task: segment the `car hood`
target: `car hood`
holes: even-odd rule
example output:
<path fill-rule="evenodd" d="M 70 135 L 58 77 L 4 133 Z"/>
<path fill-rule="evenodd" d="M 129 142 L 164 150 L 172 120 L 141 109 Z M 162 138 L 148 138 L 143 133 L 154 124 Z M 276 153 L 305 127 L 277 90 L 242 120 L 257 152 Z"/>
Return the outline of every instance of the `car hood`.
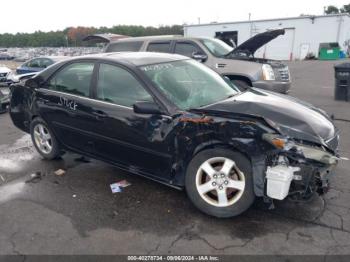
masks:
<path fill-rule="evenodd" d="M 252 56 L 258 49 L 274 39 L 281 35 L 285 35 L 285 30 L 283 29 L 278 29 L 276 30 L 270 30 L 256 35 L 244 42 L 240 45 L 235 48 L 231 53 L 233 54 L 242 52 L 247 53 Z"/>
<path fill-rule="evenodd" d="M 247 115 L 264 118 L 269 124 L 272 121 L 281 134 L 295 139 L 308 141 L 324 145 L 329 147 L 333 150 L 335 149 L 328 145 L 327 141 L 335 137 L 337 131 L 333 123 L 324 111 L 304 102 L 292 97 L 267 91 L 263 91 L 253 88 L 248 91 L 244 92 L 229 99 L 201 108 L 200 110 L 211 112 L 215 111 L 218 112 L 235 113 L 243 115 Z"/>

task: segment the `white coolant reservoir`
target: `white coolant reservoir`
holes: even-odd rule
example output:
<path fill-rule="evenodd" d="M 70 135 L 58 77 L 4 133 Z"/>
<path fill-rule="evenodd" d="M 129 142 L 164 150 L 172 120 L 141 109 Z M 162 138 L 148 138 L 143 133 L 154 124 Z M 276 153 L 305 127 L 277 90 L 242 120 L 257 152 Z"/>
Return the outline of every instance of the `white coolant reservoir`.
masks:
<path fill-rule="evenodd" d="M 293 167 L 285 165 L 279 165 L 272 167 L 268 167 L 266 172 L 267 186 L 267 195 L 271 198 L 281 200 L 283 200 L 288 194 L 291 182 L 292 181 L 294 176 L 294 172 L 300 171 L 300 167 Z"/>

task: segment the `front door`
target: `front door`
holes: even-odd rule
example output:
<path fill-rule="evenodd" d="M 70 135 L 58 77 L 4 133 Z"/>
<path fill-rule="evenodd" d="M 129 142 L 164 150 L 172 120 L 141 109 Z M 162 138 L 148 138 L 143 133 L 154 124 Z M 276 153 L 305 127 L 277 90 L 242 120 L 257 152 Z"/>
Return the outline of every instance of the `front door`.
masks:
<path fill-rule="evenodd" d="M 169 179 L 172 160 L 172 154 L 174 147 L 174 135 L 172 131 L 172 122 L 169 117 L 160 115 L 142 114 L 136 114 L 133 110 L 133 104 L 140 101 L 154 101 L 151 95 L 145 88 L 141 81 L 130 71 L 126 68 L 110 64 L 101 63 L 99 67 L 99 71 L 96 84 L 95 101 L 92 106 L 93 110 L 100 115 L 98 124 L 95 129 L 97 142 L 95 143 L 96 153 L 104 158 L 119 164 L 128 170 L 141 172 L 149 176 L 155 176 L 166 181 Z"/>

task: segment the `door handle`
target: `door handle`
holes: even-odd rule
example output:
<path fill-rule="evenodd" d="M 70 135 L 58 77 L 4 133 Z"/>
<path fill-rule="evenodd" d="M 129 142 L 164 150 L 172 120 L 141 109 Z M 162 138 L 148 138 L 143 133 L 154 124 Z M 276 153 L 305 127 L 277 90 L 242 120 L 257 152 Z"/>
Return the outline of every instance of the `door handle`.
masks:
<path fill-rule="evenodd" d="M 108 116 L 106 113 L 100 110 L 95 110 L 94 112 L 93 110 L 93 115 L 95 115 L 95 118 L 98 120 L 105 118 Z"/>

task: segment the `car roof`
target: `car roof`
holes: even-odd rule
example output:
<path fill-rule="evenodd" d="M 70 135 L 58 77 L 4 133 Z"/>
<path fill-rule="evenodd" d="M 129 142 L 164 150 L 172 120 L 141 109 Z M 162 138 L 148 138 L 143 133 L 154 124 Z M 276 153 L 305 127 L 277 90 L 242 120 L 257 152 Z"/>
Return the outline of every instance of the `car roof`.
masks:
<path fill-rule="evenodd" d="M 96 58 L 113 61 L 132 64 L 136 66 L 141 66 L 145 65 L 163 63 L 184 60 L 188 60 L 189 58 L 181 55 L 164 53 L 148 52 L 114 52 L 110 53 L 104 53 L 75 57 L 69 61 L 83 59 L 90 59 L 88 58 L 96 59 Z"/>
<path fill-rule="evenodd" d="M 42 59 L 44 58 L 54 60 L 52 61 L 57 62 L 63 60 L 71 58 L 67 56 L 37 56 L 39 57 L 35 57 L 29 60 L 38 59 Z"/>
<path fill-rule="evenodd" d="M 194 40 L 209 39 L 213 39 L 209 37 L 189 37 L 181 35 L 159 35 L 157 36 L 152 36 L 134 37 L 130 37 L 111 41 L 110 44 L 113 44 L 123 42 L 128 42 L 147 41 L 152 41 L 152 40 L 156 41 L 160 41 L 165 40 L 163 41 L 174 40 Z"/>

